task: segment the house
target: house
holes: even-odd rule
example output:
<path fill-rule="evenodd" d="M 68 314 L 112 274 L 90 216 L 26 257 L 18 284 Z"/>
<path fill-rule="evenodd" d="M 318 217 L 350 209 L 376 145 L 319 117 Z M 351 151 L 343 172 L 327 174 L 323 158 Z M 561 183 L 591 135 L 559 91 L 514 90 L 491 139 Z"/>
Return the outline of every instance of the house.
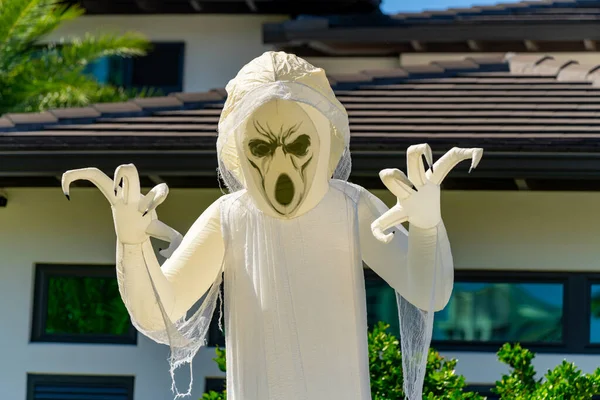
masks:
<path fill-rule="evenodd" d="M 429 142 L 437 158 L 452 146 L 485 148 L 484 158 L 475 173 L 469 175 L 467 165 L 461 165 L 444 181 L 442 207 L 454 254 L 457 282 L 452 302 L 437 318 L 433 344 L 446 355 L 460 359 L 458 369 L 472 385 L 486 388 L 505 371 L 493 355 L 502 341 L 520 341 L 539 353 L 534 363 L 541 372 L 568 358 L 589 373 L 599 364 L 600 320 L 591 300 L 600 293 L 596 232 L 600 181 L 599 124 L 600 107 L 598 66 L 527 55 L 474 57 L 401 68 L 355 70 L 353 74 L 328 74 L 338 97 L 349 111 L 352 135 L 353 169 L 351 180 L 365 186 L 390 204 L 395 200 L 380 184 L 377 172 L 386 167 L 404 168 L 406 147 L 414 143 Z M 83 390 L 110 393 L 116 399 L 170 399 L 166 348 L 138 335 L 120 316 L 114 282 L 114 230 L 109 206 L 97 189 L 84 184 L 74 188 L 68 203 L 58 186 L 61 173 L 68 169 L 95 165 L 110 174 L 120 163 L 135 162 L 145 189 L 165 181 L 171 189 L 168 200 L 157 209 L 161 220 L 185 233 L 198 215 L 221 194 L 216 174 L 216 125 L 225 96 L 223 88 L 75 109 L 64 109 L 35 114 L 12 114 L 0 118 L 0 185 L 4 201 L 0 203 L 0 250 L 5 260 L 0 265 L 0 291 L 7 300 L 0 304 L 0 314 L 6 322 L 3 337 L 5 362 L 0 363 L 0 386 L 6 399 L 39 399 L 46 390 L 72 393 Z M 393 322 L 395 315 L 393 296 L 388 287 L 366 269 L 370 323 L 380 319 Z M 214 350 L 206 347 L 194 361 L 195 397 L 223 376 L 212 361 Z M 69 316 L 87 308 L 65 309 L 69 302 L 60 295 L 76 291 L 103 310 L 99 321 L 94 313 L 82 314 L 96 331 L 79 331 Z M 219 341 L 218 331 L 212 330 L 211 345 Z"/>

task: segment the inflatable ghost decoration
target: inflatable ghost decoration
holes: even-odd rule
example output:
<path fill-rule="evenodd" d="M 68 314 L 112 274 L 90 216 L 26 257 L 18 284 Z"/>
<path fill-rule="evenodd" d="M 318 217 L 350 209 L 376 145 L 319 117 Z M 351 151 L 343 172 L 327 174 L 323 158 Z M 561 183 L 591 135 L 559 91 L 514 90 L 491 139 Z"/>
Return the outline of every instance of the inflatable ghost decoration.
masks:
<path fill-rule="evenodd" d="M 298 57 L 280 52 L 267 52 L 243 67 L 227 87 L 228 96 L 219 122 L 217 146 L 220 175 L 230 190 L 203 212 L 184 237 L 158 220 L 155 209 L 167 197 L 168 189 L 163 183 L 142 196 L 137 171 L 133 165 L 121 165 L 115 172 L 114 181 L 96 169 L 70 170 L 63 175 L 63 191 L 68 196 L 70 183 L 81 178 L 94 182 L 111 203 L 117 237 L 117 272 L 121 294 L 136 328 L 151 339 L 171 346 L 171 376 L 179 366 L 189 363 L 206 340 L 207 331 L 224 283 L 224 318 L 227 352 L 227 394 L 229 400 L 370 400 L 364 263 L 396 290 L 400 320 L 406 395 L 411 400 L 421 399 L 427 352 L 432 334 L 433 312 L 444 308 L 453 288 L 453 266 L 450 248 L 440 212 L 440 182 L 460 160 L 471 159 L 474 168 L 482 157 L 482 149 L 453 149 L 432 165 L 432 152 L 427 144 L 411 146 L 407 151 L 408 176 L 396 169 L 382 170 L 380 177 L 399 202 L 389 210 L 379 199 L 361 187 L 347 182 L 350 171 L 348 114 L 336 98 L 322 69 L 316 68 Z M 151 236 L 172 242 L 163 254 L 169 258 L 160 267 L 150 242 Z M 191 393 L 180 393 L 173 382 L 176 398 Z M 409 222 L 410 232 L 403 228 L 402 223 Z"/>

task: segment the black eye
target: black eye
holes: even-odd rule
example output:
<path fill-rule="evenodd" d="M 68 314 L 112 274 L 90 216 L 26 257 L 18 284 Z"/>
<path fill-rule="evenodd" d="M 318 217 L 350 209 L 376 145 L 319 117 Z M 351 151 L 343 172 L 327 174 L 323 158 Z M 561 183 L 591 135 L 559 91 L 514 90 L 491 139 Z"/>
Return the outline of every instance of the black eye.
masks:
<path fill-rule="evenodd" d="M 256 157 L 262 158 L 267 156 L 271 154 L 273 150 L 273 146 L 267 142 L 259 139 L 252 139 L 248 145 L 251 153 Z"/>
<path fill-rule="evenodd" d="M 295 139 L 291 144 L 285 145 L 285 151 L 298 157 L 305 156 L 311 143 L 310 137 L 308 135 L 304 134 Z"/>

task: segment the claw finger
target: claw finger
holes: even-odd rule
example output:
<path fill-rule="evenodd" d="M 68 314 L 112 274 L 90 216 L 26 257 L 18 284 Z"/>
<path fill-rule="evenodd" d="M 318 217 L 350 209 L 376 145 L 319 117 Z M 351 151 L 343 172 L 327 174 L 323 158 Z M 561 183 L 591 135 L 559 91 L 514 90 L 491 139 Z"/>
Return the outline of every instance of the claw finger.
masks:
<path fill-rule="evenodd" d="M 386 234 L 383 232 L 391 228 L 399 225 L 408 220 L 408 215 L 404 209 L 400 205 L 396 205 L 389 210 L 377 219 L 371 224 L 372 233 L 378 240 L 385 243 L 389 243 L 393 237 L 394 231 L 390 233 Z"/>
<path fill-rule="evenodd" d="M 454 147 L 450 150 L 435 163 L 433 171 L 428 171 L 427 176 L 430 181 L 435 184 L 440 185 L 449 172 L 460 162 L 464 160 L 470 159 L 472 160 L 470 169 L 469 170 L 469 174 L 479 163 L 483 154 L 483 149 L 479 148 L 473 148 L 467 149 Z"/>
<path fill-rule="evenodd" d="M 132 199 L 138 200 L 140 193 L 140 187 L 139 176 L 136 167 L 132 164 L 128 164 L 126 165 L 121 165 L 116 169 L 113 183 L 114 185 L 114 192 L 117 196 L 119 189 L 119 184 L 122 184 L 121 192 L 122 192 L 124 204 L 127 204 Z"/>
<path fill-rule="evenodd" d="M 146 230 L 146 233 L 151 236 L 156 238 L 170 243 L 168 249 L 160 250 L 159 253 L 167 258 L 173 253 L 180 244 L 183 238 L 181 234 L 172 228 L 160 221 L 155 219 L 150 224 Z"/>
<path fill-rule="evenodd" d="M 92 182 L 102 193 L 112 205 L 116 203 L 116 197 L 112 190 L 113 182 L 109 177 L 97 168 L 84 168 L 82 169 L 70 170 L 65 172 L 62 176 L 61 184 L 63 192 L 68 199 L 70 199 L 70 186 L 74 181 L 81 180 L 86 180 Z"/>
<path fill-rule="evenodd" d="M 163 203 L 167 196 L 169 191 L 168 187 L 165 183 L 161 183 L 149 191 L 140 201 L 138 209 L 139 211 L 144 213 L 144 215 L 152 211 L 159 205 Z"/>
<path fill-rule="evenodd" d="M 429 167 L 431 167 L 433 163 L 433 158 L 431 149 L 428 144 L 411 145 L 407 150 L 407 165 L 408 179 L 418 188 L 426 184 L 427 180 L 426 175 L 426 170 L 423 161 L 423 156 L 424 156 Z"/>
<path fill-rule="evenodd" d="M 412 188 L 412 184 L 403 172 L 397 169 L 383 169 L 379 174 L 380 178 L 384 184 L 397 198 L 401 199 L 405 199 L 415 192 Z"/>

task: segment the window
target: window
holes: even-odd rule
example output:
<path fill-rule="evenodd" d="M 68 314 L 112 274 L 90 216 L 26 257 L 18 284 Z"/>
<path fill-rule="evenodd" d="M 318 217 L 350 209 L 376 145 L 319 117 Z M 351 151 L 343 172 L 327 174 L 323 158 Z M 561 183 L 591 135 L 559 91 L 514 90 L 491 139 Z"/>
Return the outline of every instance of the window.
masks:
<path fill-rule="evenodd" d="M 185 44 L 180 42 L 160 42 L 152 44 L 152 48 L 146 56 L 129 58 L 106 57 L 96 61 L 88 66 L 87 72 L 95 77 L 100 82 L 133 89 L 151 88 L 159 90 L 163 95 L 183 91 L 183 77 Z"/>
<path fill-rule="evenodd" d="M 46 375 L 28 374 L 27 385 L 27 400 L 67 399 L 88 400 L 133 400 L 134 382 L 134 377 L 112 376 L 78 376 L 56 375 Z"/>
<path fill-rule="evenodd" d="M 221 301 L 218 301 L 209 327 L 207 345 L 210 347 L 216 347 L 225 348 L 225 342 L 224 327 L 225 329 L 224 315 L 222 316 L 223 309 Z M 224 284 L 222 283 L 220 287 L 221 293 L 221 299 L 224 299 Z M 223 330 L 223 332 L 219 326 L 219 319 L 222 318 L 221 322 Z M 199 303 L 201 303 L 203 299 L 201 299 Z"/>
<path fill-rule="evenodd" d="M 590 343 L 595 344 L 600 344 L 600 283 L 595 283 L 591 285 L 590 301 L 591 305 L 590 310 Z"/>
<path fill-rule="evenodd" d="M 209 327 L 208 338 L 208 346 L 212 347 L 216 347 L 225 348 L 225 336 L 219 327 L 219 311 L 217 308 L 214 313 Z"/>
<path fill-rule="evenodd" d="M 399 326 L 398 311 L 395 291 L 384 281 L 380 278 L 370 269 L 365 269 L 365 283 L 367 306 L 367 320 L 369 329 L 372 329 L 380 320 L 390 325 L 389 331 L 398 337 L 399 331 Z"/>
<path fill-rule="evenodd" d="M 435 315 L 432 346 L 438 350 L 467 351 L 485 351 L 496 352 L 504 342 L 518 342 L 536 352 L 583 353 L 600 353 L 600 278 L 597 274 L 502 271 L 456 271 L 453 294 L 446 308 Z M 397 306 L 393 290 L 372 271 L 365 269 L 368 319 L 369 327 L 380 320 L 390 324 L 392 333 L 398 334 Z"/>
<path fill-rule="evenodd" d="M 34 305 L 31 341 L 52 342 L 111 343 L 135 344 L 137 337 L 135 329 L 132 325 L 127 311 L 120 296 L 114 266 L 37 265 L 35 276 Z"/>
<path fill-rule="evenodd" d="M 485 396 L 486 400 L 495 400 L 500 399 L 499 395 L 495 394 L 490 390 L 496 385 L 468 385 L 464 388 L 466 392 L 474 392 L 479 394 L 483 396 Z"/>
<path fill-rule="evenodd" d="M 435 315 L 433 341 L 487 342 L 501 344 L 507 342 L 536 343 L 561 343 L 563 336 L 562 328 L 564 283 L 548 283 L 532 282 L 528 283 L 506 282 L 486 282 L 482 279 L 474 282 L 456 282 L 450 302 L 446 308 Z"/>
<path fill-rule="evenodd" d="M 226 384 L 226 380 L 225 378 L 217 377 L 209 377 L 205 379 L 205 393 L 211 392 L 212 391 L 217 392 L 221 392 L 225 390 Z"/>

